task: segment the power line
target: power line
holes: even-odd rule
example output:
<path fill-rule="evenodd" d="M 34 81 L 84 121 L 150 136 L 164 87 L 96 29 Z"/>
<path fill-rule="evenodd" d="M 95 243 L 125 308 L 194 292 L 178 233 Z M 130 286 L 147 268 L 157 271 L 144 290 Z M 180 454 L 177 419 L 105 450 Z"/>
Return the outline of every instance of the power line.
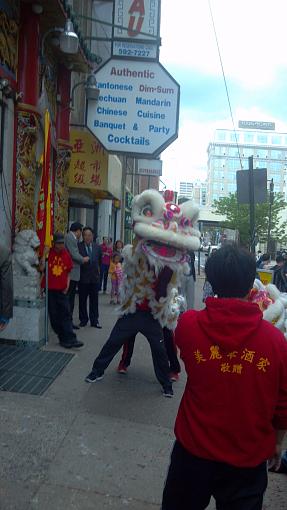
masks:
<path fill-rule="evenodd" d="M 227 97 L 229 108 L 230 114 L 232 121 L 233 129 L 235 136 L 235 140 L 237 148 L 240 163 L 241 169 L 244 169 L 241 157 L 238 143 L 238 139 L 236 130 L 235 125 L 232 108 L 229 94 L 227 82 L 224 69 L 223 62 L 219 45 L 214 19 L 210 0 L 208 0 L 208 2 L 213 28 L 216 41 L 219 58 L 225 86 L 225 89 Z"/>

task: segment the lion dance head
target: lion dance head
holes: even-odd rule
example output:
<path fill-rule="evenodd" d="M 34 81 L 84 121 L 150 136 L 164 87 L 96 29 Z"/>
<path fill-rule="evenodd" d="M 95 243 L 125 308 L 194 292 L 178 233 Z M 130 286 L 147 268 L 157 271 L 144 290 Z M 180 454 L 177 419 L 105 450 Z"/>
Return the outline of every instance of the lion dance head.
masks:
<path fill-rule="evenodd" d="M 200 245 L 200 232 L 194 227 L 198 217 L 200 210 L 189 201 L 182 204 L 178 205 L 170 201 L 166 202 L 161 194 L 154 190 L 147 190 L 134 198 L 132 208 L 133 229 L 136 237 L 135 248 L 137 252 L 143 252 L 146 256 L 151 266 L 159 269 L 165 266 L 170 267 L 173 271 L 177 271 L 180 266 L 187 262 L 189 252 L 199 249 Z"/>

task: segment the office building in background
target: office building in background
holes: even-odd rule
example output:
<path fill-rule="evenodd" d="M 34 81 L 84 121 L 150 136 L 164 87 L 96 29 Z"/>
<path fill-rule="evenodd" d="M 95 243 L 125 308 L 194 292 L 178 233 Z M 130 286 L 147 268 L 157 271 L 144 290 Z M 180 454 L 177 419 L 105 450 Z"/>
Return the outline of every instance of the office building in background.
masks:
<path fill-rule="evenodd" d="M 191 199 L 196 205 L 205 206 L 207 203 L 207 183 L 199 181 L 186 182 L 181 181 L 179 185 L 179 195 L 178 193 L 179 198 L 183 197 Z"/>
<path fill-rule="evenodd" d="M 283 193 L 286 198 L 287 143 L 287 133 L 275 132 L 275 125 L 273 122 L 239 121 L 237 130 L 223 129 L 218 129 L 215 131 L 214 140 L 209 143 L 207 151 L 208 153 L 208 175 L 207 179 L 208 197 L 208 204 L 211 205 L 214 200 L 227 196 L 231 193 L 236 192 L 236 170 L 248 169 L 248 157 L 253 156 L 254 160 L 254 168 L 267 168 L 267 172 L 268 180 L 274 179 L 274 191 Z"/>

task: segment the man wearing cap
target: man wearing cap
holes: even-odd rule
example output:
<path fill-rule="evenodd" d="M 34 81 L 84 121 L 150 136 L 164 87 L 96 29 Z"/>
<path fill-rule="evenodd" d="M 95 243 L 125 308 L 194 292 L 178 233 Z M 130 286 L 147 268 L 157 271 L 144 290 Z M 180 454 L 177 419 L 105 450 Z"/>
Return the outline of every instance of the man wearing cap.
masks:
<path fill-rule="evenodd" d="M 63 233 L 54 233 L 53 246 L 50 250 L 48 257 L 48 309 L 51 325 L 59 339 L 60 345 L 66 348 L 78 348 L 84 346 L 83 342 L 78 341 L 73 329 L 70 311 L 69 299 L 67 294 L 70 282 L 70 275 L 73 265 L 69 252 L 65 248 L 65 239 Z"/>
<path fill-rule="evenodd" d="M 80 267 L 82 264 L 89 263 L 89 256 L 83 256 L 79 253 L 78 242 L 81 237 L 83 225 L 79 222 L 75 222 L 70 225 L 70 230 L 65 238 L 65 246 L 69 253 L 72 259 L 73 265 L 70 276 L 70 283 L 68 292 L 70 307 L 71 317 L 73 321 L 73 316 L 75 297 L 77 285 L 80 279 Z M 79 327 L 73 324 L 73 329 L 79 329 Z"/>

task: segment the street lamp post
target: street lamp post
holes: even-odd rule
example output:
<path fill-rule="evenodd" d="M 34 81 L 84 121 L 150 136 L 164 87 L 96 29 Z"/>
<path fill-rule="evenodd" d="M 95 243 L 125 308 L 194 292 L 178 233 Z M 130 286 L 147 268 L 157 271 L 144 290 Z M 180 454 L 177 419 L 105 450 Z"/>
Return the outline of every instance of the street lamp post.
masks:
<path fill-rule="evenodd" d="M 270 186 L 269 189 L 270 193 L 269 198 L 269 207 L 268 226 L 267 245 L 267 253 L 271 252 L 270 251 L 271 232 L 272 214 L 272 206 L 274 202 L 274 186 L 273 177 L 270 182 Z"/>

